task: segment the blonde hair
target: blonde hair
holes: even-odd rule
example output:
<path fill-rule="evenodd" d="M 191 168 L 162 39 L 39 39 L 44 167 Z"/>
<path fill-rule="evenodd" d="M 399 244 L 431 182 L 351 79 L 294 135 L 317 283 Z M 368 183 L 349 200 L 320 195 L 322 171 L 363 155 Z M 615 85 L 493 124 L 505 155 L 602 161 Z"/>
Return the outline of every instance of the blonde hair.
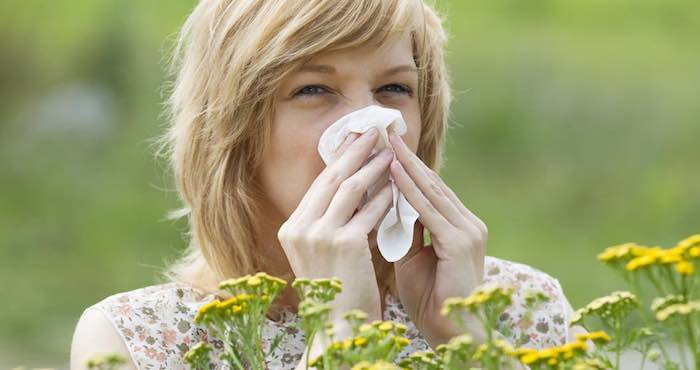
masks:
<path fill-rule="evenodd" d="M 215 290 L 219 280 L 261 271 L 262 263 L 256 254 L 256 221 L 260 216 L 258 206 L 262 193 L 256 181 L 256 175 L 269 134 L 273 115 L 274 94 L 283 79 L 318 53 L 369 45 L 381 45 L 391 36 L 405 32 L 411 32 L 414 60 L 419 70 L 418 94 L 422 128 L 417 154 L 429 167 L 439 172 L 442 160 L 442 145 L 447 129 L 451 96 L 443 51 L 447 38 L 437 11 L 419 0 L 201 0 L 184 23 L 176 42 L 171 66 L 175 79 L 167 101 L 168 126 L 165 134 L 157 139 L 158 155 L 168 158 L 182 204 L 180 209 L 170 214 L 171 219 L 187 217 L 189 244 L 184 254 L 164 271 L 163 275 L 167 280 L 183 282 L 207 290 Z M 393 279 L 393 269 L 384 279 Z"/>

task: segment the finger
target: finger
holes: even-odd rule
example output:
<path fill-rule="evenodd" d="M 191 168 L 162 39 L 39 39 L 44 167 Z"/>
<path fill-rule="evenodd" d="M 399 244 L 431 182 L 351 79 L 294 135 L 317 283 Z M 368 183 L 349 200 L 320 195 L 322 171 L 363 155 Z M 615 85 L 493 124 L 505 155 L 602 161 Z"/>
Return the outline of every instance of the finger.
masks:
<path fill-rule="evenodd" d="M 358 211 L 348 222 L 344 227 L 345 228 L 358 235 L 368 235 L 374 227 L 385 217 L 387 212 L 390 208 L 392 197 L 391 183 L 387 183 L 371 200 L 361 207 Z"/>
<path fill-rule="evenodd" d="M 354 132 L 350 132 L 346 137 L 339 147 L 335 149 L 331 155 L 333 161 L 336 161 L 345 151 L 360 135 L 359 133 Z"/>
<path fill-rule="evenodd" d="M 355 173 L 368 157 L 371 151 L 374 147 L 378 138 L 378 130 L 374 127 L 364 133 L 356 140 L 339 156 L 337 160 L 326 167 L 310 186 L 302 200 L 303 204 L 303 208 L 298 217 L 317 220 L 325 212 L 331 200 L 341 183 L 350 176 Z"/>
<path fill-rule="evenodd" d="M 419 221 L 434 234 L 445 234 L 453 227 L 433 205 L 423 194 L 402 166 L 398 159 L 394 159 L 390 166 L 391 175 L 399 189 L 404 195 L 409 203 L 415 208 L 419 215 Z"/>
<path fill-rule="evenodd" d="M 481 233 L 486 234 L 488 231 L 486 224 L 479 218 L 468 209 L 464 205 L 457 195 L 455 194 L 453 190 L 445 185 L 444 182 L 441 182 L 441 186 L 443 190 L 454 204 L 456 205 L 459 210 Z"/>
<path fill-rule="evenodd" d="M 389 148 L 385 148 L 373 158 L 368 163 L 342 183 L 333 197 L 327 210 L 322 217 L 328 225 L 339 226 L 346 224 L 358 206 L 363 196 L 374 183 L 382 180 L 381 176 L 386 174 L 385 178 L 388 178 L 387 170 L 390 162 L 393 158 L 393 151 Z"/>
<path fill-rule="evenodd" d="M 443 192 L 447 194 L 449 198 L 462 215 L 463 215 L 476 227 L 484 234 L 488 232 L 486 224 L 467 208 L 451 188 L 450 188 L 440 179 L 438 174 L 417 157 L 410 149 L 406 149 L 410 152 L 408 156 L 413 156 L 418 160 L 414 160 L 429 176 L 433 178 L 436 183 L 442 188 Z M 393 135 L 399 137 L 392 132 L 390 132 L 390 143 L 395 139 L 391 137 Z M 402 139 L 399 140 L 403 143 L 406 148 L 408 148 L 405 144 Z"/>
<path fill-rule="evenodd" d="M 347 150 L 347 148 L 361 135 L 355 132 L 351 132 L 351 133 L 347 135 L 344 141 L 335 149 L 331 155 L 333 163 Z M 290 219 L 300 216 L 305 208 L 309 198 L 313 195 L 311 191 L 310 193 L 311 185 L 304 196 L 303 196 L 294 212 L 290 215 Z"/>
<path fill-rule="evenodd" d="M 390 135 L 390 141 L 396 153 L 396 157 L 403 166 L 402 166 L 409 175 L 413 182 L 439 213 L 443 215 L 446 220 L 456 227 L 464 227 L 469 222 L 443 190 L 440 184 L 442 179 L 429 176 L 429 170 L 425 164 L 415 155 L 399 136 L 392 132 Z"/>

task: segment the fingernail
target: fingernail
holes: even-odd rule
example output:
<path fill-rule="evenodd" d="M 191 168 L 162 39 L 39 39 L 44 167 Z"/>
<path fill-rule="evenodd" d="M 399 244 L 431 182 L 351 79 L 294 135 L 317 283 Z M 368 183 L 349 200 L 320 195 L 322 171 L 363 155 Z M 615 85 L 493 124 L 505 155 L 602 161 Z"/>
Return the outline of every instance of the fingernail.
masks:
<path fill-rule="evenodd" d="M 378 130 L 376 128 L 372 127 L 367 132 L 367 137 L 370 138 L 371 138 L 377 135 Z"/>

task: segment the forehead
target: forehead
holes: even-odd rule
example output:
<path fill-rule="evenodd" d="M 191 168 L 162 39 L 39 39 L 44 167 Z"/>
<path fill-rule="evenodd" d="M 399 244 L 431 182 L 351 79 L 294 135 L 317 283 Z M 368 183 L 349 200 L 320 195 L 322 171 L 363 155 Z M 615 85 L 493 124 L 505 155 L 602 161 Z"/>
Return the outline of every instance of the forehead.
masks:
<path fill-rule="evenodd" d="M 360 66 L 368 64 L 409 64 L 415 66 L 413 59 L 413 52 L 410 34 L 406 32 L 401 34 L 395 35 L 387 39 L 380 45 L 369 44 L 354 48 L 322 53 L 315 56 L 310 59 L 306 64 L 329 64 L 355 66 Z"/>

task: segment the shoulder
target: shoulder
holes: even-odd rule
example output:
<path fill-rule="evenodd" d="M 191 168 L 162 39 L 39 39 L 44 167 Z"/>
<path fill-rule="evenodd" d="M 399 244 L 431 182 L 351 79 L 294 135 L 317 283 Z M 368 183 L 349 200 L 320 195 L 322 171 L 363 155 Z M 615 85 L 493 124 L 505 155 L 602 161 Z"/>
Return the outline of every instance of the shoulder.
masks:
<path fill-rule="evenodd" d="M 128 360 L 125 369 L 136 369 L 133 361 L 123 340 L 104 314 L 95 309 L 88 308 L 84 310 L 75 328 L 71 344 L 70 367 L 72 370 L 85 369 L 87 360 L 95 355 L 105 353 L 118 353 Z"/>
<path fill-rule="evenodd" d="M 526 264 L 506 260 L 494 257 L 486 256 L 484 272 L 484 284 L 494 283 L 513 287 L 512 303 L 499 319 L 499 325 L 503 334 L 509 337 L 514 345 L 542 348 L 560 345 L 566 342 L 571 337 L 568 326 L 571 313 L 570 305 L 558 280 L 547 273 Z M 548 300 L 531 310 L 527 309 L 526 297 L 533 292 L 542 292 Z"/>
<path fill-rule="evenodd" d="M 523 291 L 529 289 L 536 289 L 554 297 L 561 292 L 561 287 L 559 281 L 550 275 L 534 267 L 521 263 L 490 256 L 486 256 L 484 270 L 484 283 L 497 283 L 515 286 L 517 291 Z"/>
<path fill-rule="evenodd" d="M 182 357 L 189 347 L 206 338 L 206 332 L 192 323 L 194 316 L 201 305 L 218 297 L 213 293 L 206 293 L 188 285 L 173 282 L 154 285 L 114 294 L 106 297 L 85 309 L 77 326 L 73 344 L 77 343 L 76 352 L 86 353 L 81 344 L 91 337 L 109 333 L 110 342 L 103 344 L 113 349 L 104 348 L 103 352 L 115 351 L 126 352 L 136 368 L 152 369 L 183 368 Z M 76 353 L 75 361 L 79 361 L 80 353 Z M 91 347 L 91 352 L 100 349 Z"/>

